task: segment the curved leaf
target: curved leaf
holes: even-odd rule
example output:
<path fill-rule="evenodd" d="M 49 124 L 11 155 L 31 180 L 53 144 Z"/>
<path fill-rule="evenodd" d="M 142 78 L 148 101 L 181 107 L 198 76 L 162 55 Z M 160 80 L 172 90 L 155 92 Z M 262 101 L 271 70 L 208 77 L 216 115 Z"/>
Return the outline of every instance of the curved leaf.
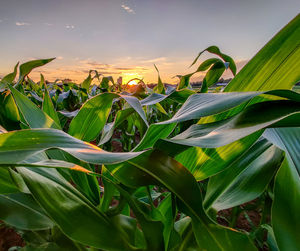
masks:
<path fill-rule="evenodd" d="M 266 44 L 243 68 L 228 85 L 224 91 L 228 92 L 237 91 L 247 91 L 270 90 L 281 88 L 290 89 L 300 78 L 300 70 L 299 72 L 300 63 L 299 59 L 300 55 L 300 44 L 299 40 L 300 26 L 300 14 L 299 14 L 289 23 Z"/>
<path fill-rule="evenodd" d="M 286 152 L 286 157 L 275 178 L 274 197 L 274 201 L 272 207 L 272 223 L 275 236 L 279 249 L 285 250 L 287 246 L 291 250 L 298 250 L 300 246 L 298 235 L 300 228 L 299 222 L 300 222 L 299 212 L 300 208 L 300 154 L 299 156 L 300 148 L 300 128 L 280 128 L 276 129 L 267 129 L 263 136 Z"/>
<path fill-rule="evenodd" d="M 103 128 L 106 122 L 108 117 L 111 110 L 112 103 L 114 99 L 120 97 L 124 99 L 129 103 L 131 107 L 137 111 L 137 112 L 142 118 L 147 125 L 148 125 L 146 117 L 141 105 L 138 99 L 131 96 L 121 95 L 114 93 L 104 93 L 96 96 L 86 102 L 81 108 L 78 113 L 71 122 L 68 133 L 76 138 L 81 139 L 87 141 L 91 141 L 95 139 L 99 134 Z"/>
<path fill-rule="evenodd" d="M 223 54 L 217 46 L 211 46 L 200 52 L 191 65 L 192 66 L 196 63 L 200 56 L 206 51 L 207 51 L 211 53 L 215 54 L 221 57 L 224 61 L 229 63 L 229 67 L 233 74 L 234 76 L 236 73 L 236 66 L 233 59 L 229 56 L 225 54 Z"/>
<path fill-rule="evenodd" d="M 204 249 L 209 247 L 217 250 L 224 246 L 223 250 L 233 250 L 229 248 L 236 248 L 242 245 L 248 250 L 254 250 L 254 246 L 246 236 L 239 232 L 234 232 L 229 229 L 214 224 L 206 215 L 202 207 L 200 190 L 196 181 L 189 171 L 177 161 L 159 151 L 155 150 L 153 151 L 149 151 L 141 155 L 136 158 L 123 163 L 119 165 L 108 165 L 107 168 L 113 175 L 115 177 L 123 183 L 129 186 L 139 186 L 159 182 L 169 190 L 175 194 L 184 205 L 184 211 L 192 217 L 193 224 L 195 229 L 196 237 L 199 247 Z M 144 172 L 147 175 L 139 174 L 139 179 L 135 179 L 137 170 Z M 228 239 L 224 242 L 224 237 Z M 177 181 L 180 176 L 180 182 Z"/>
<path fill-rule="evenodd" d="M 60 129 L 60 126 L 59 126 L 45 113 L 40 109 L 24 95 L 13 87 L 9 86 L 10 89 L 13 95 L 15 101 L 18 107 L 24 118 L 28 124 L 31 128 L 53 128 Z"/>
<path fill-rule="evenodd" d="M 34 169 L 37 171 L 32 171 L 26 168 L 18 168 L 19 173 L 21 174 L 31 192 L 35 198 L 47 213 L 62 230 L 66 235 L 72 239 L 87 245 L 94 247 L 111 250 L 131 250 L 126 239 L 126 233 L 119 228 L 105 215 L 98 210 L 73 187 L 69 184 L 53 169 L 49 169 L 45 170 L 41 169 Z M 112 236 L 114 237 L 114 241 L 110 241 Z"/>
<path fill-rule="evenodd" d="M 52 221 L 48 218 L 40 207 L 30 195 L 22 193 L 14 193 L 7 195 L 0 195 L 0 208 L 1 206 L 0 215 L 0 219 L 10 225 L 20 229 L 27 230 L 40 230 L 52 228 L 54 225 Z"/>
<path fill-rule="evenodd" d="M 58 129 L 61 129 L 60 125 L 60 121 L 59 120 L 58 115 L 55 109 L 48 91 L 46 83 L 45 83 L 43 75 L 41 73 L 41 79 L 40 84 L 44 86 L 44 97 L 42 106 L 42 110 L 51 118 L 55 121 L 55 122 L 60 128 Z"/>
<path fill-rule="evenodd" d="M 211 207 L 217 211 L 229 208 L 232 208 L 236 206 L 250 201 L 258 197 L 262 193 L 277 171 L 277 167 L 281 164 L 283 157 L 282 151 L 265 139 L 259 141 L 247 151 L 236 161 L 227 167 L 226 170 L 210 178 L 207 189 L 206 195 L 204 201 L 204 207 L 207 209 Z"/>
<path fill-rule="evenodd" d="M 300 124 L 298 117 L 300 112 L 300 103 L 286 100 L 282 100 L 280 101 L 270 101 L 258 103 L 248 107 L 232 118 L 207 124 L 193 125 L 182 133 L 166 141 L 177 144 L 202 147 L 207 148 L 213 148 L 223 146 L 230 143 L 247 136 L 255 132 L 270 126 L 276 127 L 280 121 L 282 126 L 299 126 Z"/>
<path fill-rule="evenodd" d="M 109 164 L 121 162 L 138 156 L 142 152 L 115 153 L 107 152 L 95 146 L 77 139 L 59 130 L 51 129 L 30 129 L 26 130 L 22 130 L 5 133 L 0 134 L 0 164 L 15 164 L 35 154 L 51 148 L 58 148 L 69 153 L 79 159 L 94 164 Z"/>
<path fill-rule="evenodd" d="M 16 78 L 18 65 L 19 65 L 19 61 L 15 66 L 14 69 L 15 70 L 11 73 L 3 77 L 0 82 L 4 83 L 8 84 L 6 83 L 12 84 L 15 78 Z"/>
<path fill-rule="evenodd" d="M 19 70 L 19 78 L 18 83 L 21 83 L 26 76 L 35 68 L 42 66 L 54 60 L 56 58 L 51 58 L 49 59 L 41 59 L 29 61 L 20 65 Z"/>
<path fill-rule="evenodd" d="M 12 179 L 9 171 L 8 168 L 4 167 L 0 167 L 0 194 L 4 194 L 15 193 L 19 192 L 19 190 L 17 186 L 14 183 L 13 179 Z"/>

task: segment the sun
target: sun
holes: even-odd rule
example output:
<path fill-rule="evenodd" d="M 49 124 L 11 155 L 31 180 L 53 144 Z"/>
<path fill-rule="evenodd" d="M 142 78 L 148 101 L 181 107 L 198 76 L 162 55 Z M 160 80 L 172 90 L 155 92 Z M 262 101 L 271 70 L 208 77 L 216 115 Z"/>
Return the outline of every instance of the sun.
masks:
<path fill-rule="evenodd" d="M 135 81 L 137 80 L 132 80 L 126 85 L 133 86 L 139 84 Z"/>
<path fill-rule="evenodd" d="M 139 79 L 141 79 L 144 77 L 137 72 L 123 72 L 122 75 L 122 83 L 128 86 L 133 86 L 138 85 L 139 81 Z"/>

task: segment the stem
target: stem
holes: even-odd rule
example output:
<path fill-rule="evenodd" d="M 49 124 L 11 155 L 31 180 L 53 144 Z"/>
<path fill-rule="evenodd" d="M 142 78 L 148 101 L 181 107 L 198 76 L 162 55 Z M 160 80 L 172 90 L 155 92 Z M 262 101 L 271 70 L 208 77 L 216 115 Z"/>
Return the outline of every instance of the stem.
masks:
<path fill-rule="evenodd" d="M 234 228 L 236 225 L 237 220 L 241 212 L 241 209 L 237 206 L 238 207 L 234 207 L 231 214 L 231 220 L 229 224 L 229 227 Z"/>
<path fill-rule="evenodd" d="M 150 204 L 152 209 L 154 209 L 155 208 L 151 194 L 150 187 L 149 186 L 145 187 L 147 188 L 147 196 L 148 194 Z"/>

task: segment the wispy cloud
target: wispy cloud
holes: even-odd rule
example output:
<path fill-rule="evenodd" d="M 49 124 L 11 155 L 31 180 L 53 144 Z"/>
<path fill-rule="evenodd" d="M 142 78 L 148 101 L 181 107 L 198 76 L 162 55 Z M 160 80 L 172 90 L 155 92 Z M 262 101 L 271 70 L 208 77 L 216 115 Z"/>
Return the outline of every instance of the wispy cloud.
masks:
<path fill-rule="evenodd" d="M 164 57 L 158 57 L 160 58 L 156 58 L 147 60 L 143 60 L 142 63 L 154 63 L 159 62 L 166 61 L 166 58 Z"/>
<path fill-rule="evenodd" d="M 243 68 L 248 62 L 250 60 L 243 59 L 241 60 L 239 60 L 235 61 L 236 65 L 238 69 L 239 70 Z"/>
<path fill-rule="evenodd" d="M 127 12 L 131 14 L 135 14 L 135 11 L 131 8 L 128 6 L 124 4 L 122 4 L 121 7 Z"/>
<path fill-rule="evenodd" d="M 0 19 L 0 23 L 4 21 Z"/>
<path fill-rule="evenodd" d="M 148 71 L 148 68 L 136 66 L 134 67 L 118 67 L 114 68 L 114 69 L 122 71 Z"/>
<path fill-rule="evenodd" d="M 62 60 L 64 58 L 61 56 L 56 57 L 57 60 Z"/>
<path fill-rule="evenodd" d="M 16 26 L 29 26 L 30 24 L 31 23 L 23 22 L 16 22 L 16 24 L 15 22 Z"/>
<path fill-rule="evenodd" d="M 85 60 L 82 60 L 79 62 L 85 66 L 90 67 L 95 67 L 105 69 L 110 68 L 113 66 L 111 65 L 99 62 L 89 60 L 89 59 Z"/>
<path fill-rule="evenodd" d="M 70 29 L 74 29 L 75 27 L 76 26 L 67 24 L 65 27 L 65 28 Z"/>
<path fill-rule="evenodd" d="M 54 24 L 50 23 L 46 23 L 48 22 L 44 23 L 44 25 L 48 26 L 52 26 Z"/>
<path fill-rule="evenodd" d="M 149 69 L 145 67 L 127 63 L 126 67 L 124 67 L 124 63 L 110 64 L 99 62 L 89 59 L 84 59 L 86 60 L 81 60 L 79 61 L 80 65 L 77 65 L 77 69 L 87 70 L 88 69 L 94 69 L 101 73 L 105 75 L 110 74 L 114 75 L 118 74 L 120 75 L 134 72 L 135 73 L 141 73 L 141 74 L 149 71 Z"/>

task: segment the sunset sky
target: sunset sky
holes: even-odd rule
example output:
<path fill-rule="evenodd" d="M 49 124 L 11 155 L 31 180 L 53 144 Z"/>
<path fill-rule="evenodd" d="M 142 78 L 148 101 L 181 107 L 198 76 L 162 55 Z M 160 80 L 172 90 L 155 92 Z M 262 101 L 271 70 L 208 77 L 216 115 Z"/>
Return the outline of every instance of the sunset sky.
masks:
<path fill-rule="evenodd" d="M 49 81 L 59 78 L 68 78 L 80 82 L 87 76 L 88 70 L 95 69 L 106 75 L 111 75 L 115 77 L 121 75 L 125 78 L 140 76 L 148 83 L 156 81 L 157 77 L 153 64 L 159 68 L 164 82 L 174 83 L 177 79 L 171 79 L 174 75 L 192 72 L 188 68 L 198 52 L 211 45 L 218 45 L 223 52 L 232 56 L 240 68 L 277 32 L 294 17 L 300 12 L 300 0 L 187 0 L 183 1 L 173 0 L 53 0 L 0 0 L 0 77 L 10 72 L 17 61 L 24 62 L 32 59 L 56 57 L 57 59 L 45 66 L 34 71 L 30 76 L 36 79 L 41 71 Z M 200 73 L 193 80 L 201 79 Z M 224 77 L 230 77 L 229 71 Z"/>

